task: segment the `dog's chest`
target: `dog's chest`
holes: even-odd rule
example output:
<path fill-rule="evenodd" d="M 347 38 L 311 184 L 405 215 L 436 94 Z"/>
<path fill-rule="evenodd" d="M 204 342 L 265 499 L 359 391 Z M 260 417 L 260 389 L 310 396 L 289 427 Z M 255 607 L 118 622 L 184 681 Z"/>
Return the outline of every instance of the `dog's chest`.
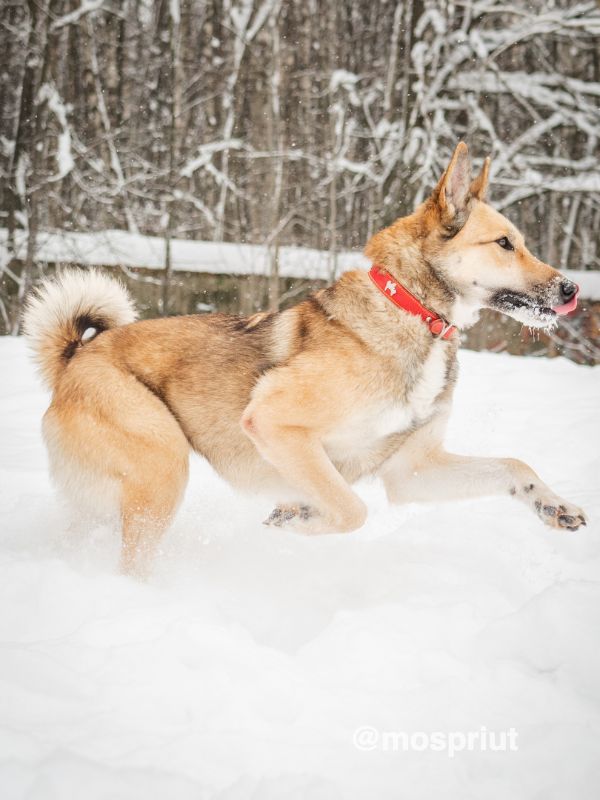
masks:
<path fill-rule="evenodd" d="M 323 441 L 325 448 L 333 460 L 342 460 L 359 456 L 367 453 L 382 440 L 391 434 L 404 432 L 414 425 L 425 420 L 434 412 L 436 400 L 444 389 L 447 381 L 448 367 L 447 353 L 443 342 L 435 342 L 404 401 L 395 400 L 391 398 L 380 398 L 366 404 L 364 408 L 343 420 Z"/>

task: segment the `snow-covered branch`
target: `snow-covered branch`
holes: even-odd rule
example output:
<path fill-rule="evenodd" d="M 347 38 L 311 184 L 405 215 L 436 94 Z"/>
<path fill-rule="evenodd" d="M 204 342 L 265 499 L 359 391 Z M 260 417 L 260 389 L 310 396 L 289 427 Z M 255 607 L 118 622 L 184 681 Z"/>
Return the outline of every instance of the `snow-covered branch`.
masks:
<path fill-rule="evenodd" d="M 51 30 L 55 31 L 78 22 L 83 17 L 91 13 L 99 10 L 106 4 L 106 0 L 84 0 L 78 8 L 54 20 L 51 26 Z"/>

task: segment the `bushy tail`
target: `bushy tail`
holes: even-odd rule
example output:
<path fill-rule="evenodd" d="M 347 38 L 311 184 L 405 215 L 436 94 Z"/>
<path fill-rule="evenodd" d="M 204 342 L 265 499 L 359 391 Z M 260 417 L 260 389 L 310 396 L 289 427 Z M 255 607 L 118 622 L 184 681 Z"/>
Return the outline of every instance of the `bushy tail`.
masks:
<path fill-rule="evenodd" d="M 23 328 L 33 350 L 45 381 L 51 388 L 55 387 L 62 371 L 79 346 L 84 343 L 83 334 L 91 328 L 99 332 L 135 321 L 136 313 L 132 301 L 125 287 L 117 280 L 97 270 L 67 270 L 52 279 L 45 280 L 28 298 L 23 317 Z"/>

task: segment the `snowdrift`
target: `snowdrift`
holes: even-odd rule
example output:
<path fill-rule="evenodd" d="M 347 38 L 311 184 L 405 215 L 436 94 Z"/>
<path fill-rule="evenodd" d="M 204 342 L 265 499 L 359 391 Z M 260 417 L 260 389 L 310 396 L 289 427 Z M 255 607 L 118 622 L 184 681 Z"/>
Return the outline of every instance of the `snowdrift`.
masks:
<path fill-rule="evenodd" d="M 358 487 L 371 512 L 364 529 L 349 535 L 307 538 L 260 526 L 269 508 L 258 498 L 238 497 L 196 458 L 186 499 L 147 586 L 114 574 L 119 542 L 113 530 L 72 520 L 49 484 L 39 429 L 47 401 L 20 340 L 0 338 L 0 753 L 0 795 L 7 800 L 115 799 L 330 800 L 337 798 L 533 798 L 596 797 L 600 784 L 597 744 L 600 734 L 600 578 L 598 413 L 600 368 L 578 367 L 561 359 L 549 361 L 464 352 L 448 446 L 469 453 L 512 455 L 527 460 L 557 492 L 586 508 L 591 523 L 581 534 L 553 533 L 510 497 L 447 505 L 389 507 L 376 482 Z M 455 752 L 384 747 L 381 734 L 482 731 L 517 730 L 516 751 L 466 750 Z M 374 729 L 375 745 L 367 747 L 356 731 Z"/>

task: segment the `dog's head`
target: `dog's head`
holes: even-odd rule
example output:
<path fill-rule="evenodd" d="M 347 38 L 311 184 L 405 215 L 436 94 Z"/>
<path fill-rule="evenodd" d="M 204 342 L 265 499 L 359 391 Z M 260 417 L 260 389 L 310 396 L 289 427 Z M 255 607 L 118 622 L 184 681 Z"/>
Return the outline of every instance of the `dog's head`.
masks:
<path fill-rule="evenodd" d="M 548 327 L 555 323 L 558 315 L 569 313 L 576 307 L 578 287 L 555 269 L 539 260 L 526 248 L 523 236 L 509 220 L 490 206 L 485 200 L 489 174 L 490 160 L 486 159 L 480 174 L 472 180 L 468 147 L 462 141 L 456 148 L 449 165 L 430 198 L 409 217 L 398 221 L 400 235 L 409 230 L 418 231 L 421 255 L 452 291 L 468 316 L 469 312 L 486 307 L 498 310 L 531 327 Z M 409 223 L 408 228 L 401 223 Z"/>

